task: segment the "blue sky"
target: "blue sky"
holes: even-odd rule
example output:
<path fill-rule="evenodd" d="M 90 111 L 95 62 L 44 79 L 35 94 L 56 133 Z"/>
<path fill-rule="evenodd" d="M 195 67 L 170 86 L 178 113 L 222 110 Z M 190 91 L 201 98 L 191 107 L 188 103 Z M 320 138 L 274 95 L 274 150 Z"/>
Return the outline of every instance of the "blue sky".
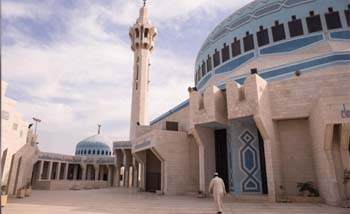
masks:
<path fill-rule="evenodd" d="M 39 127 L 40 150 L 68 154 L 73 154 L 77 142 L 96 133 L 98 123 L 102 123 L 102 133 L 111 141 L 128 139 L 131 98 L 132 54 L 128 33 L 129 27 L 133 25 L 138 15 L 138 11 L 142 4 L 142 0 L 102 0 L 98 1 L 80 0 L 3 0 L 1 5 L 2 19 L 2 78 L 9 83 L 7 95 L 18 101 L 18 109 L 29 123 L 34 116 L 43 120 Z M 167 0 L 149 0 L 147 4 L 153 25 L 157 27 L 158 33 L 155 49 L 151 61 L 149 108 L 149 118 L 152 119 L 188 98 L 187 86 L 193 86 L 193 67 L 197 52 L 205 39 L 218 23 L 233 12 L 251 1 L 249 0 Z"/>

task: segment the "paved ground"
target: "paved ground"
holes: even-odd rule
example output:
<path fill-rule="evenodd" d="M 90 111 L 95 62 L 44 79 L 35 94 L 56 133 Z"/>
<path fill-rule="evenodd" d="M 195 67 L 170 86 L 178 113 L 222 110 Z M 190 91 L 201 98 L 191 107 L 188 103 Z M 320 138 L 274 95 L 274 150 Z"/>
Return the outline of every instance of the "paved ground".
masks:
<path fill-rule="evenodd" d="M 31 197 L 22 199 L 11 198 L 8 205 L 2 210 L 4 214 L 86 214 L 109 214 L 113 213 L 118 214 L 132 214 L 137 213 L 148 214 L 173 214 L 177 213 L 198 214 L 215 213 L 214 207 L 211 198 L 207 198 L 203 199 L 192 196 L 160 196 L 150 193 L 138 193 L 122 189 L 101 189 L 97 190 L 44 191 L 34 190 Z M 240 214 L 257 213 L 275 214 L 279 213 L 286 214 L 312 213 L 321 214 L 349 214 L 350 210 L 336 207 L 332 207 L 322 204 L 292 203 L 283 204 L 279 203 L 257 202 L 235 202 L 230 199 L 225 199 L 224 204 L 224 213 Z"/>

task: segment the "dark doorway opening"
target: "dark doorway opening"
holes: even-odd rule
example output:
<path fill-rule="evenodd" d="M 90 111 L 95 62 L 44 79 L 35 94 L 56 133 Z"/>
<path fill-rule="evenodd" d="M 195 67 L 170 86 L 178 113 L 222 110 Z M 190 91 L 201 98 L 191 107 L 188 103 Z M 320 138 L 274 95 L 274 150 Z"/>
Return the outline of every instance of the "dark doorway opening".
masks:
<path fill-rule="evenodd" d="M 264 194 L 268 194 L 267 178 L 266 173 L 265 153 L 264 150 L 264 142 L 262 137 L 258 129 L 257 128 L 259 143 L 259 154 L 260 158 L 261 172 L 262 190 L 263 195 Z"/>
<path fill-rule="evenodd" d="M 215 154 L 216 166 L 216 170 L 219 174 L 219 178 L 220 177 L 224 180 L 226 190 L 230 189 L 229 188 L 228 183 L 228 177 L 227 148 L 227 138 L 226 129 L 222 129 L 220 130 L 215 130 Z"/>
<path fill-rule="evenodd" d="M 149 192 L 156 192 L 156 190 L 161 190 L 161 161 L 154 155 L 152 151 L 148 150 L 147 149 L 146 156 L 146 191 Z"/>

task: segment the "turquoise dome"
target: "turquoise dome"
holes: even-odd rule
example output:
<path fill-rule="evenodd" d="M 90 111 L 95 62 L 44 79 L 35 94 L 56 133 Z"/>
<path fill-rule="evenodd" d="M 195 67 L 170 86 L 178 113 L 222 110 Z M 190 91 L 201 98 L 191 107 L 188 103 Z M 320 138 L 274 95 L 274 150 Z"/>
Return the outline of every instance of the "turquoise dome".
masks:
<path fill-rule="evenodd" d="M 233 13 L 222 21 L 208 36 L 201 47 L 196 58 L 194 75 L 195 85 L 197 89 L 202 90 L 208 85 L 215 85 L 220 88 L 224 88 L 225 82 L 230 79 L 242 84 L 245 78 L 250 75 L 250 70 L 244 66 L 249 64 L 253 68 L 257 68 L 261 77 L 268 81 L 271 80 L 284 78 L 290 74 L 287 70 L 274 72 L 278 66 L 296 63 L 285 60 L 285 64 L 274 65 L 270 67 L 265 66 L 263 70 L 261 64 L 254 63 L 258 58 L 265 57 L 283 55 L 294 53 L 312 45 L 330 40 L 339 40 L 344 41 L 349 38 L 349 28 L 350 24 L 347 20 L 346 15 L 350 7 L 349 1 L 313 0 L 255 0 Z M 304 66 L 300 65 L 297 70 L 309 69 Z M 292 72 L 295 72 L 295 68 L 291 68 Z"/>
<path fill-rule="evenodd" d="M 87 138 L 79 142 L 76 146 L 75 155 L 78 156 L 90 156 L 94 157 L 98 156 L 102 157 L 111 156 L 111 151 L 109 145 L 108 147 L 108 142 L 102 135 L 98 134 Z"/>

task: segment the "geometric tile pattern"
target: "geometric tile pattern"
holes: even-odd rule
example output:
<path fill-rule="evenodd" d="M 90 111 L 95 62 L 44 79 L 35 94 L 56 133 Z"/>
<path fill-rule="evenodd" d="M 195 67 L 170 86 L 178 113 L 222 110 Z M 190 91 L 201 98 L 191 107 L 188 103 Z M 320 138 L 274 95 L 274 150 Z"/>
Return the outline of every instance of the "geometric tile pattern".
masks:
<path fill-rule="evenodd" d="M 255 136 L 247 129 L 245 129 L 241 134 L 239 137 L 239 141 L 243 144 L 239 152 L 240 160 L 240 170 L 244 172 L 245 176 L 242 180 L 241 183 L 241 188 L 242 192 L 261 192 L 261 186 L 260 179 L 256 178 L 254 174 L 256 173 L 259 168 L 258 152 L 256 147 L 252 143 L 257 140 Z"/>

